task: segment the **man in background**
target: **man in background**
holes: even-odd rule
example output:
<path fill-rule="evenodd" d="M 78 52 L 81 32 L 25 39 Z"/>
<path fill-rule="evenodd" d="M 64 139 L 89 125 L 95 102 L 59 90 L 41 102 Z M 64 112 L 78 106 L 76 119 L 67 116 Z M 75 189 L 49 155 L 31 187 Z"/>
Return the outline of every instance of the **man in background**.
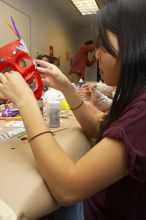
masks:
<path fill-rule="evenodd" d="M 89 61 L 88 54 L 90 52 L 94 52 L 95 48 L 95 44 L 94 46 L 93 41 L 89 40 L 91 41 L 86 41 L 83 46 L 82 46 L 76 51 L 74 59 L 74 62 L 69 71 L 69 77 L 70 81 L 76 84 L 79 82 L 80 78 L 85 79 L 86 69 L 86 67 L 89 67 L 93 65 L 95 61 L 95 57 L 93 56 L 94 57 L 90 60 Z"/>

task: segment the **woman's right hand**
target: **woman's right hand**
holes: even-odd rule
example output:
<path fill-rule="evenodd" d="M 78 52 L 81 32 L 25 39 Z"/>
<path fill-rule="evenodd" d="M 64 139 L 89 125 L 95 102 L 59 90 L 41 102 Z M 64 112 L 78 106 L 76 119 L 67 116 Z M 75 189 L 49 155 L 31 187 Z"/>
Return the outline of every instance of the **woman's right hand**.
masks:
<path fill-rule="evenodd" d="M 3 99 L 8 99 L 8 100 L 17 104 L 24 99 L 28 97 L 30 98 L 32 97 L 34 98 L 33 92 L 32 91 L 24 79 L 21 74 L 15 71 L 11 71 L 4 74 L 2 73 L 0 73 L 0 98 Z"/>
<path fill-rule="evenodd" d="M 43 83 L 51 87 L 59 90 L 63 92 L 63 91 L 66 86 L 66 85 L 71 83 L 68 79 L 61 71 L 58 67 L 52 64 L 45 61 L 39 60 L 35 60 L 35 63 L 40 66 L 38 67 L 37 68 L 40 73 L 41 74 Z"/>

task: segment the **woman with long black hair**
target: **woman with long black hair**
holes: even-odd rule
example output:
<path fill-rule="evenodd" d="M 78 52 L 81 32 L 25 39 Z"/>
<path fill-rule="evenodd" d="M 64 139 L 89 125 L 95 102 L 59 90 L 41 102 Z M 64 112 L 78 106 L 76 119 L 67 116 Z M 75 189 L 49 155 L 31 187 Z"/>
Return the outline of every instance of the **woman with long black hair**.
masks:
<path fill-rule="evenodd" d="M 97 137 L 97 144 L 76 162 L 73 161 L 65 154 L 49 131 L 44 122 L 32 92 L 23 79 L 20 74 L 13 71 L 9 73 L 0 74 L 0 98 L 8 98 L 18 106 L 24 122 L 35 159 L 41 175 L 47 184 L 52 194 L 61 206 L 71 206 L 68 208 L 61 209 L 56 212 L 55 219 L 79 220 L 146 220 L 146 140 L 145 136 L 146 126 L 146 0 L 114 0 L 110 2 L 97 13 L 94 31 L 96 50 L 96 58 L 99 62 L 100 74 L 105 83 L 111 86 L 117 86 L 117 88 L 109 114 L 105 119 L 104 114 L 97 115 L 88 108 L 65 75 L 55 66 L 44 61 L 37 60 L 35 63 L 40 65 L 38 68 L 43 77 L 44 82 L 63 92 L 76 118 L 86 133 L 91 136 Z"/>

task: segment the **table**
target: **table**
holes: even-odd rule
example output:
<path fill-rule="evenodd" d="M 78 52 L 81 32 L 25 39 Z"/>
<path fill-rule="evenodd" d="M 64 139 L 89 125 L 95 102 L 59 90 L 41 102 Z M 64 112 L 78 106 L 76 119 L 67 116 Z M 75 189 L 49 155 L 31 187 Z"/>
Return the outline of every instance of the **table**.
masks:
<path fill-rule="evenodd" d="M 4 200 L 14 211 L 16 213 L 17 219 L 22 220 L 30 220 L 37 219 L 42 216 L 56 209 L 57 208 L 57 204 L 53 198 L 47 187 L 38 172 L 36 166 L 30 146 L 27 140 L 23 141 L 17 136 L 5 141 L 0 140 L 0 199 Z M 85 136 L 75 118 L 71 115 L 66 119 L 61 119 L 61 123 L 63 130 L 58 131 L 54 132 L 54 136 L 63 149 L 72 159 L 76 160 L 87 151 L 88 151 L 92 144 L 92 142 Z M 13 129 L 5 126 L 9 122 L 4 121 L 0 121 L 0 134 Z"/>

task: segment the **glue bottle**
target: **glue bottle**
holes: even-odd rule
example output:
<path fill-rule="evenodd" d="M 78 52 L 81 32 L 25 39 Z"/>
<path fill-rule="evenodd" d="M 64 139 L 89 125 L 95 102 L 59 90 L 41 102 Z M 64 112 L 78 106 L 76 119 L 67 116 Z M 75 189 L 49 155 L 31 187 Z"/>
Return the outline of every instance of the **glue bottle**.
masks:
<path fill-rule="evenodd" d="M 84 83 L 83 79 L 81 78 L 80 77 L 79 84 L 79 88 L 81 88 Z"/>
<path fill-rule="evenodd" d="M 60 106 L 58 101 L 51 101 L 53 102 L 49 102 L 48 105 L 48 127 L 53 128 L 61 127 L 60 126 Z"/>

